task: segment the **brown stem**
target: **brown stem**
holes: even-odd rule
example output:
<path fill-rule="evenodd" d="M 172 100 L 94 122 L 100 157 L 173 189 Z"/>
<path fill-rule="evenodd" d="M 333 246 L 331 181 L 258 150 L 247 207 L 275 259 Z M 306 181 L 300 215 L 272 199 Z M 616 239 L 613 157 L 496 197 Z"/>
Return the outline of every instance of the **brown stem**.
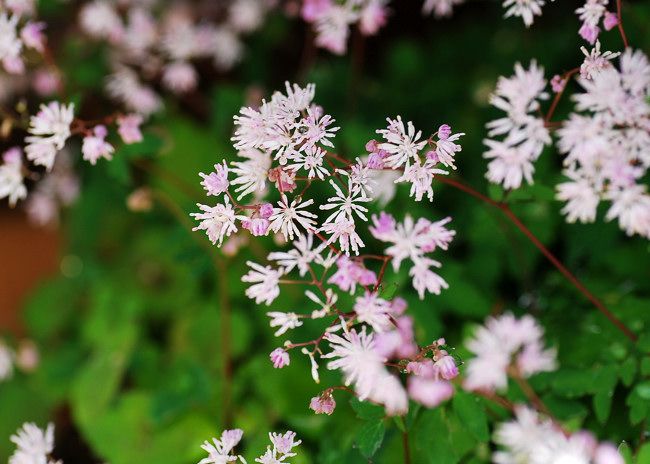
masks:
<path fill-rule="evenodd" d="M 409 436 L 408 431 L 404 431 L 402 434 L 402 439 L 404 454 L 404 464 L 410 464 L 411 462 L 410 450 L 409 443 Z"/>
<path fill-rule="evenodd" d="M 618 28 L 625 47 L 626 48 L 630 47 L 629 46 L 628 40 L 623 26 L 622 17 L 622 0 L 617 0 L 617 8 L 618 24 Z"/>
<path fill-rule="evenodd" d="M 561 90 L 556 94 L 552 102 L 544 121 L 546 125 L 551 125 L 551 119 L 561 98 L 564 93 L 570 77 L 579 71 L 579 68 L 574 68 L 569 71 L 565 72 L 562 76 L 563 82 L 563 86 Z"/>
<path fill-rule="evenodd" d="M 513 212 L 507 204 L 495 201 L 475 190 L 462 182 L 450 178 L 442 177 L 438 177 L 439 181 L 467 193 L 483 202 L 499 209 L 533 244 L 561 273 L 577 290 L 581 293 L 613 324 L 629 339 L 634 342 L 638 339 L 637 335 L 633 332 L 619 319 L 594 295 L 584 286 L 576 276 L 569 271 L 566 267 L 551 251 L 547 249 L 528 227 L 524 225 L 518 217 Z"/>

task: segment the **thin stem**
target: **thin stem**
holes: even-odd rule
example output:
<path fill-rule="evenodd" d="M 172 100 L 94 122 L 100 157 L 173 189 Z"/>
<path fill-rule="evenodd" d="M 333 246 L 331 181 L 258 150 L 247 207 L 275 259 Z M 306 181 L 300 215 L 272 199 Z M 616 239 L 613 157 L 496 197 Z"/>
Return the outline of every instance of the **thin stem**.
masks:
<path fill-rule="evenodd" d="M 630 47 L 629 46 L 628 40 L 623 26 L 622 17 L 622 0 L 617 0 L 617 8 L 618 24 L 618 28 L 625 47 L 626 48 Z"/>
<path fill-rule="evenodd" d="M 562 76 L 563 82 L 563 86 L 561 90 L 556 94 L 552 102 L 544 121 L 546 125 L 551 125 L 551 119 L 564 92 L 567 86 L 569 78 L 573 75 L 579 71 L 579 68 L 574 68 L 569 71 L 565 72 Z"/>
<path fill-rule="evenodd" d="M 439 181 L 467 193 L 483 202 L 499 209 L 533 244 L 561 273 L 577 290 L 581 293 L 613 324 L 629 339 L 634 342 L 638 339 L 637 335 L 633 332 L 619 319 L 594 295 L 588 290 L 574 274 L 569 271 L 566 267 L 551 251 L 547 249 L 528 227 L 517 217 L 507 204 L 495 201 L 475 190 L 462 182 L 453 179 L 442 177 L 438 177 Z"/>
<path fill-rule="evenodd" d="M 408 431 L 405 430 L 402 434 L 402 439 L 404 454 L 404 464 L 410 464 L 411 462 L 410 450 L 409 441 L 409 436 Z"/>

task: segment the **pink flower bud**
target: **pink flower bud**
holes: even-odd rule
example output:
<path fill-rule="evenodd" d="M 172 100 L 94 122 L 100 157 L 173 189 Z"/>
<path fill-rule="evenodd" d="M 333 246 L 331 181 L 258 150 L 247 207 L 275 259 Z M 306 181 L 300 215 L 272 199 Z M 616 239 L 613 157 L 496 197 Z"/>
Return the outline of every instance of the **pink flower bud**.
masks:
<path fill-rule="evenodd" d="M 331 415 L 334 411 L 336 406 L 336 402 L 331 394 L 325 394 L 318 396 L 311 399 L 309 407 L 317 414 L 322 414 Z"/>
<path fill-rule="evenodd" d="M 437 367 L 441 377 L 446 380 L 450 380 L 456 377 L 459 372 L 457 367 L 455 361 L 452 356 L 446 355 L 434 363 Z"/>
<path fill-rule="evenodd" d="M 376 285 L 377 279 L 376 274 L 372 271 L 367 269 L 362 269 L 359 275 L 358 279 L 358 283 L 364 286 Z"/>
<path fill-rule="evenodd" d="M 290 358 L 288 352 L 281 348 L 277 348 L 271 352 L 269 356 L 274 368 L 280 369 L 290 364 Z"/>
<path fill-rule="evenodd" d="M 12 147 L 5 151 L 2 156 L 4 163 L 11 164 L 22 164 L 22 150 L 18 147 Z"/>
<path fill-rule="evenodd" d="M 618 17 L 616 14 L 610 12 L 606 12 L 603 21 L 603 25 L 606 31 L 609 31 L 618 25 L 619 22 Z"/>
<path fill-rule="evenodd" d="M 265 203 L 260 206 L 259 211 L 260 216 L 264 219 L 268 219 L 273 213 L 273 206 L 269 203 Z"/>
<path fill-rule="evenodd" d="M 30 48 L 34 49 L 41 53 L 44 51 L 45 43 L 45 35 L 41 32 L 46 27 L 45 23 L 41 22 L 34 23 L 30 21 L 23 27 L 20 34 L 23 41 L 26 46 Z"/>
<path fill-rule="evenodd" d="M 268 231 L 270 223 L 267 219 L 261 218 L 255 218 L 251 219 L 242 221 L 242 227 L 250 231 L 253 236 L 265 236 Z"/>
<path fill-rule="evenodd" d="M 436 164 L 440 161 L 437 153 L 435 150 L 431 150 L 426 153 L 426 158 Z"/>
<path fill-rule="evenodd" d="M 374 153 L 378 151 L 378 143 L 376 140 L 372 139 L 366 143 L 365 148 L 369 153 Z"/>
<path fill-rule="evenodd" d="M 565 84 L 565 80 L 559 75 L 555 74 L 557 75 L 554 75 L 550 82 L 553 92 L 557 93 L 561 92 L 564 88 Z"/>
<path fill-rule="evenodd" d="M 444 124 L 439 127 L 438 132 L 438 138 L 441 140 L 446 140 L 448 139 L 452 132 L 451 126 L 447 125 L 448 124 Z"/>

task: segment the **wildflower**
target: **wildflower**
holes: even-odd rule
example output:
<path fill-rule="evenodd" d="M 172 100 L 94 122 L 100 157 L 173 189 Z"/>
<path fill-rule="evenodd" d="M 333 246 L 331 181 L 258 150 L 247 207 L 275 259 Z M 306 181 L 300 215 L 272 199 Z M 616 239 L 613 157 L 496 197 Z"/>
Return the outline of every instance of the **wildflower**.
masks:
<path fill-rule="evenodd" d="M 165 87 L 175 93 L 180 94 L 186 93 L 194 89 L 197 84 L 198 76 L 194 67 L 190 63 L 180 61 L 179 61 L 166 65 L 163 70 L 162 82 Z"/>
<path fill-rule="evenodd" d="M 322 414 L 331 415 L 334 411 L 336 406 L 336 402 L 331 394 L 325 392 L 324 394 L 314 397 L 311 399 L 309 407 L 317 414 Z"/>
<path fill-rule="evenodd" d="M 268 306 L 280 294 L 279 283 L 279 279 L 284 273 L 283 268 L 274 269 L 269 266 L 265 267 L 247 260 L 247 265 L 252 268 L 247 274 L 242 277 L 242 282 L 253 283 L 245 292 L 248 297 L 255 300 L 256 304 L 263 302 Z"/>
<path fill-rule="evenodd" d="M 209 456 L 207 458 L 203 458 L 198 464 L 224 464 L 242 459 L 241 456 L 237 456 L 231 455 L 235 446 L 240 442 L 244 432 L 240 429 L 224 430 L 220 438 L 220 439 L 213 438 L 211 443 L 206 440 L 200 447 L 207 452 Z"/>
<path fill-rule="evenodd" d="M 436 18 L 441 18 L 451 16 L 453 11 L 453 7 L 460 4 L 464 2 L 464 0 L 425 0 L 422 9 L 423 14 L 427 15 L 433 13 Z"/>
<path fill-rule="evenodd" d="M 139 127 L 143 120 L 142 116 L 138 114 L 130 114 L 125 116 L 121 116 L 117 118 L 118 128 L 118 133 L 125 144 L 130 144 L 142 141 L 143 137 Z"/>
<path fill-rule="evenodd" d="M 314 226 L 316 215 L 304 209 L 314 203 L 312 199 L 302 202 L 299 197 L 294 199 L 289 203 L 286 195 L 282 195 L 277 208 L 274 208 L 274 213 L 269 219 L 271 222 L 270 228 L 276 233 L 280 231 L 287 240 L 293 240 L 293 237 L 303 235 L 299 229 L 298 226 L 306 230 L 310 230 Z"/>
<path fill-rule="evenodd" d="M 610 61 L 619 56 L 620 52 L 615 53 L 608 51 L 601 53 L 600 48 L 600 41 L 596 41 L 595 46 L 589 53 L 585 47 L 581 47 L 581 50 L 585 56 L 585 59 L 580 68 L 580 76 L 586 79 L 591 79 L 594 75 L 598 73 L 603 69 L 612 66 Z"/>
<path fill-rule="evenodd" d="M 267 312 L 267 316 L 271 317 L 270 326 L 273 327 L 279 327 L 277 331 L 273 334 L 276 336 L 279 336 L 285 333 L 289 330 L 302 326 L 304 324 L 300 320 L 297 314 L 292 312 L 287 313 L 279 312 Z"/>
<path fill-rule="evenodd" d="M 273 367 L 278 369 L 286 366 L 290 364 L 290 360 L 289 353 L 281 348 L 277 348 L 269 354 L 270 359 L 273 364 Z"/>
<path fill-rule="evenodd" d="M 375 332 L 380 333 L 385 331 L 391 327 L 390 312 L 390 307 L 389 302 L 381 298 L 375 293 L 366 292 L 363 296 L 357 297 L 353 308 L 360 323 L 365 323 L 372 327 Z"/>
<path fill-rule="evenodd" d="M 505 0 L 502 7 L 507 8 L 505 15 L 505 17 L 515 16 L 516 17 L 521 17 L 526 27 L 529 27 L 534 21 L 534 16 L 538 16 L 542 14 L 541 7 L 545 5 L 545 0 Z"/>
<path fill-rule="evenodd" d="M 226 191 L 229 187 L 228 176 L 228 168 L 224 160 L 222 164 L 214 164 L 215 171 L 208 174 L 200 173 L 198 175 L 204 179 L 201 184 L 207 192 L 207 195 L 217 196 Z"/>
<path fill-rule="evenodd" d="M 48 171 L 52 169 L 57 151 L 62 149 L 66 141 L 71 136 L 70 126 L 73 120 L 74 105 L 70 104 L 66 106 L 56 102 L 52 102 L 47 105 L 41 105 L 38 113 L 30 118 L 30 124 L 28 131 L 31 135 L 25 139 L 28 144 L 25 149 L 27 158 L 36 164 L 45 166 Z"/>
<path fill-rule="evenodd" d="M 17 433 L 11 436 L 10 440 L 18 447 L 9 460 L 10 463 L 15 464 L 26 462 L 43 463 L 48 462 L 48 456 L 52 451 L 54 447 L 54 425 L 50 423 L 44 431 L 33 423 L 24 423 Z"/>
<path fill-rule="evenodd" d="M 480 327 L 476 332 L 473 338 L 468 341 L 467 348 L 476 356 L 468 361 L 466 372 L 465 387 L 472 390 L 477 389 L 498 390 L 506 387 L 508 368 L 513 365 L 523 377 L 528 377 L 538 372 L 555 370 L 556 365 L 554 349 L 543 350 L 543 330 L 531 316 L 525 316 L 520 319 L 515 319 L 511 313 L 496 318 L 489 318 L 484 326 Z"/>
<path fill-rule="evenodd" d="M 203 213 L 190 213 L 191 216 L 200 221 L 199 225 L 191 230 L 195 231 L 200 230 L 205 230 L 212 244 L 218 244 L 220 247 L 225 237 L 229 237 L 232 233 L 237 231 L 236 220 L 246 218 L 236 214 L 228 198 L 225 196 L 223 204 L 218 204 L 213 207 L 200 204 L 196 204 Z"/>
<path fill-rule="evenodd" d="M 98 159 L 103 157 L 111 161 L 114 150 L 114 147 L 104 140 L 108 133 L 105 126 L 99 125 L 93 129 L 93 133 L 84 137 L 82 147 L 83 159 L 87 160 L 93 165 L 95 165 Z"/>
<path fill-rule="evenodd" d="M 419 151 L 423 149 L 427 142 L 419 140 L 423 132 L 416 130 L 412 122 L 408 121 L 405 127 L 400 115 L 394 120 L 387 118 L 388 128 L 375 131 L 385 139 L 384 143 L 379 144 L 379 148 L 384 150 L 389 154 L 384 163 L 391 168 L 398 168 L 406 164 L 408 166 L 411 159 L 417 159 Z"/>
<path fill-rule="evenodd" d="M 4 164 L 0 165 L 0 199 L 7 197 L 11 207 L 15 206 L 16 202 L 23 199 L 27 196 L 27 190 L 24 181 L 22 171 L 23 164 L 22 161 L 22 151 L 17 146 L 6 151 L 2 156 Z"/>

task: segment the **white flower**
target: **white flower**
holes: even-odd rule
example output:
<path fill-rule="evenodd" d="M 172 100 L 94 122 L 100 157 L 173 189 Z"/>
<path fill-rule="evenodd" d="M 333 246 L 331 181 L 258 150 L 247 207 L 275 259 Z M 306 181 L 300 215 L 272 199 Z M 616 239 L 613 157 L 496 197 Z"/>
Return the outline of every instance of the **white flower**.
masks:
<path fill-rule="evenodd" d="M 238 163 L 233 161 L 231 171 L 235 177 L 230 184 L 238 186 L 235 190 L 240 195 L 236 198 L 240 200 L 249 193 L 264 191 L 272 161 L 269 153 L 252 148 L 248 148 L 238 153 L 239 156 L 247 159 Z"/>
<path fill-rule="evenodd" d="M 417 291 L 420 299 L 424 299 L 425 293 L 427 292 L 439 295 L 443 289 L 447 289 L 449 286 L 443 278 L 431 270 L 431 267 L 441 268 L 441 262 L 425 257 L 414 260 L 413 265 L 409 272 L 409 276 L 411 276 L 413 286 Z"/>
<path fill-rule="evenodd" d="M 15 148 L 7 151 L 3 154 L 4 164 L 0 165 L 0 199 L 7 197 L 11 207 L 15 206 L 17 201 L 23 199 L 27 196 L 27 190 L 24 184 L 22 170 L 21 149 Z"/>
<path fill-rule="evenodd" d="M 307 173 L 309 179 L 317 178 L 322 180 L 330 173 L 323 165 L 323 161 L 326 153 L 319 147 L 312 145 L 308 145 L 304 153 L 298 152 L 291 157 L 293 163 L 288 167 L 297 172 L 300 169 L 304 169 Z"/>
<path fill-rule="evenodd" d="M 343 220 L 354 221 L 355 215 L 364 221 L 368 220 L 364 213 L 369 210 L 358 203 L 366 203 L 372 201 L 359 189 L 353 189 L 352 180 L 348 179 L 347 193 L 344 193 L 340 187 L 330 178 L 329 184 L 335 189 L 336 196 L 328 198 L 326 203 L 319 206 L 319 209 L 327 211 L 334 210 L 325 221 L 325 224 L 330 223 L 335 223 Z"/>
<path fill-rule="evenodd" d="M 323 301 L 310 290 L 306 290 L 305 294 L 310 300 L 318 305 L 320 309 L 312 311 L 311 315 L 312 319 L 316 319 L 324 317 L 330 313 L 335 306 L 338 300 L 338 296 L 331 288 L 327 288 L 325 292 L 325 300 Z"/>
<path fill-rule="evenodd" d="M 273 252 L 268 255 L 268 259 L 277 262 L 280 266 L 284 268 L 286 273 L 291 272 L 296 266 L 302 278 L 309 270 L 309 266 L 313 263 L 322 265 L 324 262 L 319 249 L 313 250 L 313 234 L 309 233 L 301 235 L 293 243 L 294 248 L 286 252 Z"/>
<path fill-rule="evenodd" d="M 81 27 L 86 33 L 96 38 L 109 39 L 113 41 L 120 41 L 124 32 L 124 27 L 122 21 L 115 10 L 112 2 L 101 0 L 96 0 L 84 5 L 81 9 L 79 19 Z"/>
<path fill-rule="evenodd" d="M 356 231 L 356 227 L 353 220 L 342 217 L 337 220 L 337 222 L 325 222 L 319 230 L 330 236 L 330 237 L 326 243 L 328 245 L 337 241 L 339 242 L 340 251 L 348 255 L 351 251 L 358 255 L 360 248 L 365 246 L 365 245 Z"/>
<path fill-rule="evenodd" d="M 327 363 L 328 369 L 340 369 L 344 374 L 346 386 L 354 383 L 356 392 L 361 400 L 369 399 L 384 404 L 389 414 L 402 414 L 408 409 L 408 400 L 404 389 L 394 376 L 388 373 L 384 365 L 385 360 L 375 349 L 372 334 L 366 334 L 365 325 L 359 333 L 353 329 L 345 332 L 343 336 L 331 333 L 327 334 L 325 338 L 330 342 L 331 352 L 321 357 L 334 360 Z"/>
<path fill-rule="evenodd" d="M 583 179 L 573 175 L 574 180 L 569 182 L 565 182 L 558 185 L 556 199 L 567 202 L 561 212 L 567 216 L 567 222 L 572 223 L 579 221 L 585 223 L 594 221 L 596 217 L 597 207 L 600 201 L 600 197 L 595 190 L 586 179 Z"/>
<path fill-rule="evenodd" d="M 140 82 L 136 73 L 132 70 L 123 66 L 116 72 L 108 76 L 106 80 L 106 89 L 109 95 L 114 99 L 124 104 L 126 108 L 133 112 L 144 116 L 148 116 L 158 111 L 162 108 L 162 102 L 159 96 L 152 88 L 145 85 Z"/>
<path fill-rule="evenodd" d="M 303 325 L 302 321 L 300 321 L 299 316 L 295 313 L 291 312 L 287 313 L 279 312 L 268 312 L 267 316 L 271 317 L 270 326 L 273 327 L 280 327 L 274 334 L 275 336 L 279 336 L 284 334 L 289 330 Z"/>
<path fill-rule="evenodd" d="M 488 166 L 488 171 L 485 177 L 493 183 L 500 184 L 506 189 L 516 189 L 520 187 L 524 179 L 529 185 L 533 183 L 533 174 L 535 169 L 529 153 L 524 150 L 519 146 L 512 147 L 502 142 L 487 139 L 485 142 L 489 149 L 483 156 L 491 160 Z"/>
<path fill-rule="evenodd" d="M 333 53 L 341 55 L 345 53 L 351 24 L 357 20 L 357 15 L 352 9 L 352 5 L 348 2 L 342 5 L 334 4 L 326 9 L 327 10 L 317 18 L 315 23 L 316 37 L 315 41 L 318 46 L 325 48 Z"/>
<path fill-rule="evenodd" d="M 531 316 L 526 316 L 516 320 L 512 314 L 506 314 L 496 318 L 489 318 L 484 325 L 478 328 L 473 338 L 466 343 L 467 348 L 476 356 L 468 361 L 466 371 L 465 387 L 471 390 L 481 389 L 492 390 L 505 388 L 507 384 L 507 371 L 509 366 L 514 365 L 522 376 L 527 377 L 535 373 L 545 371 L 553 371 L 556 367 L 556 353 L 554 349 L 543 350 L 543 330 Z"/>
<path fill-rule="evenodd" d="M 505 0 L 503 3 L 503 8 L 508 8 L 505 14 L 505 17 L 513 16 L 522 18 L 526 27 L 530 26 L 534 21 L 534 16 L 538 16 L 542 14 L 541 7 L 545 5 L 545 0 Z"/>
<path fill-rule="evenodd" d="M 197 464 L 226 464 L 230 462 L 234 462 L 239 459 L 243 462 L 245 462 L 241 456 L 234 456 L 230 454 L 235 446 L 239 443 L 243 435 L 243 431 L 240 429 L 235 429 L 231 430 L 223 430 L 220 440 L 213 438 L 211 444 L 209 441 L 205 441 L 201 447 L 210 455 L 206 458 L 204 458 Z"/>
<path fill-rule="evenodd" d="M 36 164 L 45 166 L 49 171 L 52 168 L 57 150 L 61 150 L 65 144 L 66 140 L 71 136 L 70 126 L 74 118 L 74 105 L 70 104 L 66 106 L 55 101 L 46 105 L 42 104 L 38 113 L 30 118 L 30 125 L 27 131 L 32 135 L 26 138 L 27 146 L 25 150 L 28 158 Z"/>
<path fill-rule="evenodd" d="M 302 234 L 298 226 L 306 230 L 312 230 L 315 222 L 316 215 L 303 209 L 315 203 L 312 199 L 302 202 L 299 197 L 295 198 L 289 203 L 287 196 L 283 194 L 277 208 L 274 208 L 274 214 L 268 219 L 271 221 L 270 228 L 276 233 L 280 231 L 287 240 L 293 240 L 294 236 L 300 236 Z"/>
<path fill-rule="evenodd" d="M 384 150 L 390 154 L 385 161 L 386 166 L 394 168 L 398 168 L 406 164 L 408 166 L 411 159 L 418 159 L 419 152 L 423 149 L 427 142 L 419 140 L 423 132 L 416 130 L 412 122 L 408 121 L 406 126 L 399 115 L 394 121 L 387 117 L 388 128 L 375 131 L 385 139 L 385 142 L 380 144 L 379 148 Z"/>
<path fill-rule="evenodd" d="M 364 296 L 357 297 L 353 308 L 360 323 L 365 323 L 372 327 L 375 332 L 380 333 L 384 332 L 390 329 L 392 325 L 390 315 L 391 307 L 389 302 L 381 298 L 375 293 L 366 292 Z"/>
<path fill-rule="evenodd" d="M 16 451 L 9 459 L 9 464 L 46 464 L 48 461 L 48 456 L 52 451 L 54 447 L 54 425 L 49 423 L 45 431 L 41 429 L 33 423 L 24 423 L 17 433 L 11 436 L 10 439 L 17 447 Z"/>
<path fill-rule="evenodd" d="M 8 16 L 6 12 L 3 12 L 0 16 L 0 60 L 4 65 L 6 70 L 8 66 L 11 70 L 11 63 L 19 60 L 23 44 L 17 35 L 17 27 L 19 16 L 15 15 Z"/>
<path fill-rule="evenodd" d="M 373 191 L 373 186 L 377 183 L 373 176 L 375 171 L 371 170 L 368 165 L 363 163 L 361 159 L 357 158 L 355 163 L 349 166 L 347 170 L 336 169 L 338 173 L 343 175 L 349 177 L 349 187 L 351 192 L 355 193 L 359 193 L 363 196 L 371 197 L 370 195 Z"/>
<path fill-rule="evenodd" d="M 216 246 L 221 246 L 225 237 L 229 237 L 232 233 L 238 230 L 235 222 L 237 219 L 241 220 L 246 218 L 245 216 L 237 215 L 231 204 L 228 197 L 224 197 L 224 204 L 218 204 L 212 207 L 206 205 L 196 204 L 203 213 L 191 213 L 190 215 L 201 222 L 198 226 L 192 229 L 194 231 L 201 230 L 205 230 L 212 244 L 219 244 Z"/>
<path fill-rule="evenodd" d="M 650 239 L 650 196 L 646 191 L 645 186 L 639 185 L 633 185 L 635 186 L 619 190 L 615 190 L 608 194 L 608 199 L 612 201 L 612 207 L 607 211 L 606 220 L 612 220 L 618 218 L 619 226 L 629 235 L 638 234 Z"/>
<path fill-rule="evenodd" d="M 283 268 L 274 269 L 269 266 L 264 267 L 251 261 L 247 261 L 247 265 L 252 268 L 247 274 L 242 277 L 242 282 L 253 283 L 245 292 L 248 297 L 255 300 L 256 304 L 264 302 L 267 306 L 271 304 L 280 293 L 279 282 L 280 278 L 285 274 Z"/>
<path fill-rule="evenodd" d="M 610 61 L 614 59 L 620 55 L 620 52 L 616 52 L 606 51 L 602 54 L 600 50 L 601 46 L 600 41 L 596 41 L 594 48 L 589 52 L 585 47 L 581 47 L 581 50 L 585 56 L 585 60 L 580 67 L 580 76 L 586 79 L 591 79 L 603 69 L 612 66 Z"/>
<path fill-rule="evenodd" d="M 444 170 L 436 168 L 427 161 L 423 164 L 417 159 L 413 164 L 407 165 L 402 176 L 395 180 L 395 183 L 406 182 L 412 183 L 409 195 L 417 201 L 421 201 L 425 194 L 431 202 L 433 199 L 433 190 L 432 185 L 435 174 L 445 175 L 449 173 Z"/>

